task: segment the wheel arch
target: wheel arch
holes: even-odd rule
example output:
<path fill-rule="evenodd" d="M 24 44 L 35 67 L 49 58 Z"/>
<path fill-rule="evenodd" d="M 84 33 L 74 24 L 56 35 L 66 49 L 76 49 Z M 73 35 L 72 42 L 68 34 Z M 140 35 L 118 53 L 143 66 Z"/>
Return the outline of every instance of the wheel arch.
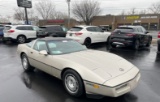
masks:
<path fill-rule="evenodd" d="M 21 34 L 17 36 L 17 40 L 19 36 L 24 36 L 27 40 L 27 37 L 23 34 Z"/>
<path fill-rule="evenodd" d="M 21 52 L 20 54 L 20 58 L 22 58 L 22 55 L 27 53 L 23 52 Z"/>
<path fill-rule="evenodd" d="M 64 72 L 68 70 L 72 70 L 76 72 L 80 77 L 82 79 L 83 81 L 83 79 L 80 73 L 76 70 L 72 68 L 68 67 L 67 67 L 63 69 L 60 75 L 61 80 L 62 79 Z"/>
<path fill-rule="evenodd" d="M 92 41 L 91 37 L 87 37 L 84 39 L 84 43 L 86 39 L 90 39 L 91 43 L 92 43 Z"/>

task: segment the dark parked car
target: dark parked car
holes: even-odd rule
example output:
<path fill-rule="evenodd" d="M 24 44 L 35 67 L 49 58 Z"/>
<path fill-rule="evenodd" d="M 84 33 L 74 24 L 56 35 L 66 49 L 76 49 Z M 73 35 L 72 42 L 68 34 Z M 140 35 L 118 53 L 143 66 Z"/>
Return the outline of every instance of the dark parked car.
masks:
<path fill-rule="evenodd" d="M 37 34 L 37 37 L 45 37 L 49 36 L 56 37 L 66 37 L 67 30 L 68 29 L 64 27 L 59 25 L 47 25 L 45 26 L 39 27 L 39 30 Z"/>
<path fill-rule="evenodd" d="M 158 45 L 157 43 L 158 47 L 158 51 L 160 52 L 160 31 L 158 34 Z"/>
<path fill-rule="evenodd" d="M 4 31 L 4 26 L 0 25 L 0 43 L 3 39 L 3 34 L 4 36 L 3 29 Z"/>
<path fill-rule="evenodd" d="M 140 46 L 144 46 L 149 47 L 151 44 L 152 40 L 152 36 L 147 33 L 150 33 L 146 31 L 145 28 L 144 28 L 141 26 L 119 26 L 118 28 L 113 31 L 110 37 L 110 43 L 111 47 L 115 48 L 118 45 L 126 46 L 130 46 L 134 49 L 137 50 Z"/>

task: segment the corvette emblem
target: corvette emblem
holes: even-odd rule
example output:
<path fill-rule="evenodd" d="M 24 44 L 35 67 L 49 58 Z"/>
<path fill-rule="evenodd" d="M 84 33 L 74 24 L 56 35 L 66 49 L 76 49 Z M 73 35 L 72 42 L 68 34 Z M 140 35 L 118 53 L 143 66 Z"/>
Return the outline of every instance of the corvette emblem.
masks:
<path fill-rule="evenodd" d="M 124 69 L 122 68 L 118 69 L 121 71 L 124 71 Z"/>

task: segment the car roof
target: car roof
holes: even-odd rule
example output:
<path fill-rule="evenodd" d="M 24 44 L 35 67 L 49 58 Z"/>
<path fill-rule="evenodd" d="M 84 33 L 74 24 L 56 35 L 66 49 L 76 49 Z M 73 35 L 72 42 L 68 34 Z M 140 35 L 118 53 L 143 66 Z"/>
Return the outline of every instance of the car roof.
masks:
<path fill-rule="evenodd" d="M 4 25 L 7 26 L 12 26 L 10 27 L 14 26 L 12 27 L 23 26 L 34 26 L 32 25 Z"/>
<path fill-rule="evenodd" d="M 57 41 L 68 40 L 72 40 L 72 39 L 61 37 L 46 37 L 44 38 L 40 38 L 36 40 L 40 41 L 38 40 L 49 41 Z"/>
<path fill-rule="evenodd" d="M 61 26 L 59 25 L 46 25 L 44 26 L 39 26 L 42 27 L 50 27 L 57 26 Z"/>
<path fill-rule="evenodd" d="M 132 28 L 143 27 L 141 26 L 128 25 L 124 25 L 122 26 L 118 26 L 121 27 L 125 27 Z"/>
<path fill-rule="evenodd" d="M 73 27 L 80 27 L 84 28 L 91 27 L 99 27 L 97 26 L 93 26 L 81 25 L 77 25 Z"/>
<path fill-rule="evenodd" d="M 101 26 L 110 26 L 108 25 L 98 25 Z"/>

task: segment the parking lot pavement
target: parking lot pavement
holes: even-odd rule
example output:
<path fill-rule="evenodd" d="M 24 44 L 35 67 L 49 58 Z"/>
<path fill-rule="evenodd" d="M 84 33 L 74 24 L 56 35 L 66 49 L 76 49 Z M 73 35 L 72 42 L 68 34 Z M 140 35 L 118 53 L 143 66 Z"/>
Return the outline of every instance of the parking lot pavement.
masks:
<path fill-rule="evenodd" d="M 80 98 L 75 98 L 68 95 L 64 89 L 61 81 L 55 78 L 40 71 L 36 70 L 37 71 L 31 73 L 27 73 L 23 72 L 23 71 L 19 57 L 18 57 L 16 52 L 17 44 L 13 45 L 13 44 L 8 45 L 0 44 L 0 102 L 159 102 L 160 100 L 160 87 L 159 89 L 160 83 L 160 56 L 158 53 L 157 55 L 157 50 L 156 46 L 152 46 L 149 50 L 149 48 L 142 48 L 138 51 L 134 51 L 127 48 L 123 48 L 113 49 L 110 52 L 121 56 L 125 58 L 135 65 L 140 69 L 142 75 L 141 80 L 137 88 L 135 89 L 131 92 L 127 94 L 117 98 L 104 97 L 103 99 L 98 99 Z M 96 44 L 91 48 L 96 50 L 107 51 L 106 45 L 102 43 L 98 43 L 100 44 Z"/>

